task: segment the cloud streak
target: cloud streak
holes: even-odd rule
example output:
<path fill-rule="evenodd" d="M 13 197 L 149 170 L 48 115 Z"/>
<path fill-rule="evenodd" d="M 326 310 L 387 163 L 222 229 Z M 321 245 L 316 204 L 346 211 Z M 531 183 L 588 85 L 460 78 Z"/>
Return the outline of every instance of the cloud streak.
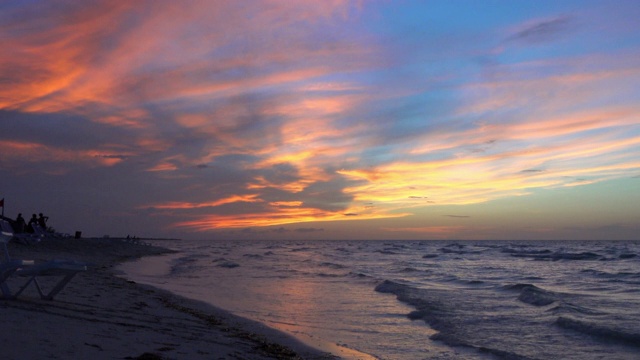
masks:
<path fill-rule="evenodd" d="M 565 16 L 559 16 L 553 18 L 541 20 L 533 21 L 526 24 L 514 34 L 507 39 L 510 41 L 517 41 L 532 44 L 540 43 L 552 40 L 564 34 L 571 22 L 569 17 Z"/>

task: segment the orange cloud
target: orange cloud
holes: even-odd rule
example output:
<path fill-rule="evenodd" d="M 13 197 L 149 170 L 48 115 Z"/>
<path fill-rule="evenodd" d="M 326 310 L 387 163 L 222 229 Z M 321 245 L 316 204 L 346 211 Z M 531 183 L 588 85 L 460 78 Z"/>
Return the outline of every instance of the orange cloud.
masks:
<path fill-rule="evenodd" d="M 156 164 L 156 165 L 152 167 L 147 169 L 146 171 L 153 172 L 172 171 L 176 170 L 177 166 L 176 165 L 171 163 L 164 162 L 162 163 Z"/>
<path fill-rule="evenodd" d="M 146 208 L 151 207 L 157 209 L 192 209 L 212 207 L 216 207 L 221 205 L 239 202 L 246 202 L 250 203 L 255 202 L 261 202 L 262 200 L 258 199 L 256 194 L 250 194 L 246 195 L 234 195 L 214 201 L 210 202 L 195 203 L 189 202 L 172 202 L 150 205 L 141 207 Z"/>
<path fill-rule="evenodd" d="M 90 166 L 95 165 L 112 166 L 119 163 L 132 154 L 128 153 L 120 153 L 113 155 L 109 149 L 101 150 L 96 149 L 86 150 L 75 150 L 49 146 L 40 143 L 19 141 L 8 141 L 0 140 L 0 146 L 3 150 L 3 158 L 6 163 L 25 163 L 30 162 L 34 164 L 34 170 L 39 166 L 38 163 L 58 164 L 80 162 L 88 164 Z"/>
<path fill-rule="evenodd" d="M 301 201 L 279 201 L 275 202 L 271 202 L 269 205 L 277 207 L 298 207 L 302 205 L 304 203 Z"/>
<path fill-rule="evenodd" d="M 410 215 L 406 213 L 396 214 L 375 213 L 363 214 L 358 214 L 358 216 L 348 216 L 353 213 L 348 211 L 341 212 L 331 212 L 318 209 L 295 207 L 279 207 L 268 213 L 246 213 L 241 215 L 208 215 L 200 216 L 195 220 L 180 222 L 173 225 L 176 227 L 185 227 L 200 231 L 205 231 L 228 228 L 266 227 L 308 222 L 340 221 L 355 220 L 367 220 L 400 217 Z"/>

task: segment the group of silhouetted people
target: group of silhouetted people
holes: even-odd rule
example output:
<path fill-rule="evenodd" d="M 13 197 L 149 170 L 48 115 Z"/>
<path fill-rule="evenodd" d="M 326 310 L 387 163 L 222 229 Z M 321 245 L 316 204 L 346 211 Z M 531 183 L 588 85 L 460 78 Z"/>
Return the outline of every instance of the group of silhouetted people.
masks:
<path fill-rule="evenodd" d="M 48 216 L 44 216 L 43 213 L 39 213 L 39 216 L 36 216 L 36 214 L 32 214 L 32 216 L 28 223 L 26 222 L 21 213 L 19 213 L 15 221 L 13 221 L 13 228 L 16 233 L 35 233 L 35 226 L 39 226 L 42 230 L 47 231 L 47 226 Z"/>

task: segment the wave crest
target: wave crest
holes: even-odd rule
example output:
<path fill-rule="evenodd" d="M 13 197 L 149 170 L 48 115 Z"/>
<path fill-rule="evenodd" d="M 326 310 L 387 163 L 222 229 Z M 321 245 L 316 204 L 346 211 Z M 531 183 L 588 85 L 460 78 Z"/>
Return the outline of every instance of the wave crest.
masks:
<path fill-rule="evenodd" d="M 614 328 L 594 323 L 561 316 L 556 321 L 557 325 L 563 328 L 572 330 L 596 337 L 602 338 L 611 341 L 611 340 L 625 343 L 626 344 L 640 347 L 640 333 L 630 331 L 626 331 L 623 329 Z"/>

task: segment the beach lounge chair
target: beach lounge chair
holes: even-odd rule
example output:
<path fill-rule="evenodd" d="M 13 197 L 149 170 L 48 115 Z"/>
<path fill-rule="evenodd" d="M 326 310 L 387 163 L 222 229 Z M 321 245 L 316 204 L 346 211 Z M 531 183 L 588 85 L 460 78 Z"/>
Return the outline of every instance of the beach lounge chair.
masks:
<path fill-rule="evenodd" d="M 19 267 L 23 266 L 22 260 L 12 260 L 9 255 L 6 245 L 9 240 L 13 237 L 13 231 L 9 223 L 4 220 L 0 220 L 0 244 L 2 245 L 4 252 L 3 251 L 4 256 L 3 261 L 0 262 L 0 289 L 4 297 L 11 294 L 6 281 Z"/>
<path fill-rule="evenodd" d="M 10 224 L 4 220 L 0 220 L 0 227 L 2 230 L 0 234 L 0 242 L 4 252 L 4 258 L 0 265 L 0 288 L 3 298 L 8 298 L 13 299 L 20 295 L 30 284 L 34 284 L 39 294 L 42 299 L 51 300 L 70 282 L 77 273 L 88 270 L 86 264 L 68 260 L 53 260 L 38 264 L 32 260 L 20 260 L 11 258 L 8 251 L 7 244 L 13 237 Z M 13 293 L 6 281 L 13 276 L 19 276 L 28 278 L 27 282 L 15 293 Z M 50 291 L 44 292 L 39 282 L 37 277 L 52 276 L 60 278 Z"/>

